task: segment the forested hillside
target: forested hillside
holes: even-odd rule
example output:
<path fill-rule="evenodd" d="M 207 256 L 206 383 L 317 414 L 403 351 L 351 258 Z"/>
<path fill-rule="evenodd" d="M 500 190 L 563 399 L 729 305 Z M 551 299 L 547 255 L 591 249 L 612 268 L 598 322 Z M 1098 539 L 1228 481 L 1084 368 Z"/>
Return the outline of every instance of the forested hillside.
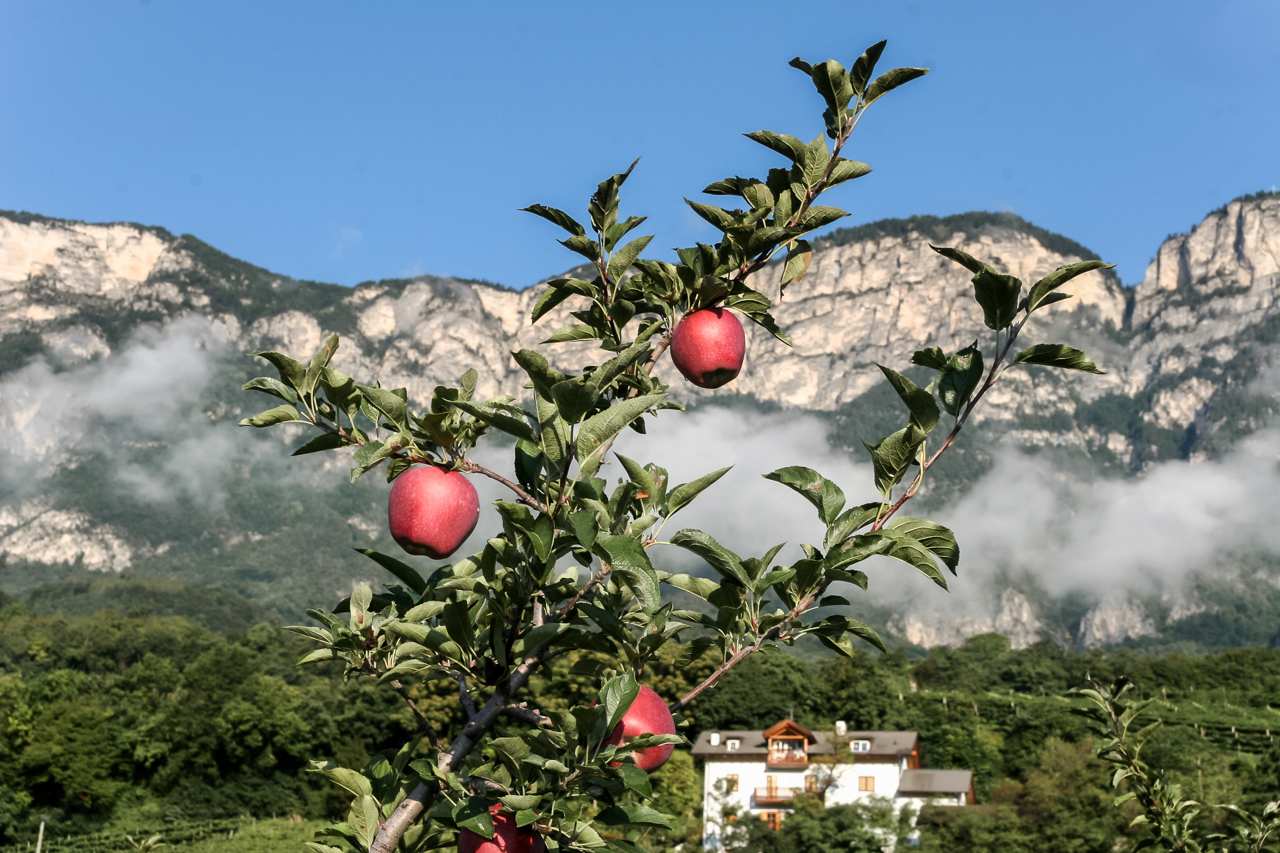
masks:
<path fill-rule="evenodd" d="M 26 844 L 43 815 L 56 836 L 103 832 L 157 832 L 246 815 L 318 817 L 343 813 L 349 795 L 306 772 L 308 761 L 335 758 L 355 767 L 411 734 L 412 721 L 401 699 L 364 677 L 344 682 L 328 664 L 293 666 L 309 645 L 267 623 L 220 635 L 181 616 L 156 616 L 144 606 L 62 617 L 41 615 L 28 605 L 6 597 L 0 609 L 0 827 L 5 842 Z M 1244 649 L 1211 656 L 1151 656 L 1129 651 L 1070 653 L 1048 641 L 1019 652 L 999 635 L 983 635 L 954 650 L 937 648 L 925 656 L 861 654 L 852 659 L 809 661 L 783 653 L 751 657 L 691 708 L 692 730 L 765 727 L 787 716 L 816 729 L 844 719 L 852 728 L 918 730 L 926 767 L 973 769 L 981 806 L 961 812 L 927 812 L 922 819 L 924 849 L 1111 850 L 1125 833 L 1125 815 L 1111 808 L 1107 769 L 1091 756 L 1092 740 L 1072 708 L 1071 688 L 1127 673 L 1158 699 L 1154 714 L 1167 722 L 1148 758 L 1208 801 L 1257 805 L 1280 795 L 1280 749 L 1272 735 L 1280 710 L 1280 650 Z M 697 838 L 701 787 L 692 759 L 680 751 L 654 778 L 663 810 L 683 817 L 675 833 L 652 837 L 655 850 Z M 537 680 L 530 703 L 547 710 L 581 701 L 594 691 L 589 679 L 570 672 L 576 653 L 554 663 L 549 677 Z M 670 666 L 679 649 L 671 648 L 645 678 L 664 698 L 673 699 L 703 678 L 717 662 L 704 658 L 683 671 Z M 752 850 L 790 852 L 797 832 L 831 832 L 843 813 L 835 809 L 786 822 L 780 835 L 756 829 Z M 458 730 L 455 686 L 435 682 L 410 688 L 427 717 L 443 732 Z M 122 607 L 133 592 L 117 589 Z"/>

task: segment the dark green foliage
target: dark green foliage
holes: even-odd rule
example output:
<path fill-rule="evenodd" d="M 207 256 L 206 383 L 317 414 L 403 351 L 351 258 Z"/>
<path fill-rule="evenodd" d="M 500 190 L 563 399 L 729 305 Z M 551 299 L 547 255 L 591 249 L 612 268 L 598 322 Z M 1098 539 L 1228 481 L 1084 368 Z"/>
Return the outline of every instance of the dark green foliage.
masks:
<path fill-rule="evenodd" d="M 359 682 L 343 686 L 332 667 L 295 668 L 307 645 L 277 628 L 261 623 L 245 632 L 220 636 L 181 618 L 103 610 L 92 616 L 48 617 L 6 598 L 0 602 L 0 784 L 11 809 L 0 808 L 0 840 L 32 837 L 40 815 L 49 815 L 51 834 L 73 834 L 116 825 L 136 832 L 129 820 L 150 822 L 210 820 L 246 814 L 308 814 L 316 817 L 340 811 L 345 804 L 321 778 L 304 772 L 310 759 L 376 751 L 401 743 L 413 727 L 397 698 Z M 129 588 L 159 596 L 155 584 L 124 581 L 115 592 Z"/>
<path fill-rule="evenodd" d="M 276 613 L 231 592 L 172 579 L 93 573 L 73 580 L 42 585 L 29 593 L 25 599 L 34 612 L 63 618 L 86 617 L 103 610 L 113 610 L 133 616 L 179 616 L 209 629 L 221 632 L 244 632 L 256 624 L 279 620 Z"/>
<path fill-rule="evenodd" d="M 10 333 L 0 337 L 0 374 L 19 369 L 44 352 L 44 341 L 38 333 L 27 331 Z"/>
<path fill-rule="evenodd" d="M 762 821 L 744 818 L 730 828 L 732 849 L 750 853 L 809 853 L 813 851 L 881 851 L 891 839 L 902 845 L 911 833 L 910 820 L 913 814 L 910 809 L 897 810 L 891 800 L 880 798 L 864 803 L 826 807 L 819 797 L 805 795 L 797 799 L 778 831 L 771 830 Z"/>

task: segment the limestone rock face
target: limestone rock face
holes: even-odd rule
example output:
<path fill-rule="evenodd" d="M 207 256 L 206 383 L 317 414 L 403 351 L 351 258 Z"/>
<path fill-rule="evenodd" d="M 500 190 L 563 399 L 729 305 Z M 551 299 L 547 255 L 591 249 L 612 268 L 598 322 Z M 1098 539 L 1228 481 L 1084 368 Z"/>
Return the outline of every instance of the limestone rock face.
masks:
<path fill-rule="evenodd" d="M 513 291 L 483 283 L 427 276 L 342 287 L 294 280 L 225 256 L 195 238 L 126 223 L 98 225 L 0 213 L 0 382 L 27 357 L 41 356 L 55 372 L 111 359 L 143 328 L 169 328 L 189 317 L 206 318 L 222 354 L 267 348 L 307 359 L 334 330 L 343 335 L 336 365 L 348 373 L 406 387 L 415 406 L 426 407 L 436 384 L 451 384 L 469 367 L 479 370 L 478 395 L 522 394 L 523 377 L 509 355 L 515 348 L 538 347 L 564 370 L 576 370 L 597 356 L 588 344 L 540 345 L 580 307 L 570 299 L 532 328 L 527 317 L 546 284 Z M 1087 376 L 1038 368 L 1011 370 L 974 417 L 1022 447 L 1062 447 L 1139 472 L 1163 458 L 1200 459 L 1259 427 L 1280 396 L 1277 340 L 1280 336 L 1280 195 L 1237 199 L 1209 216 L 1189 234 L 1166 239 L 1140 285 L 1127 289 L 1103 272 L 1087 273 L 1064 288 L 1074 297 L 1032 317 L 1018 344 L 1070 342 L 1094 357 L 1106 376 Z M 1030 283 L 1056 268 L 1083 259 L 1088 251 L 1064 241 L 1045 240 L 1024 223 L 991 219 L 924 233 L 920 228 L 863 229 L 860 239 L 820 239 L 809 273 L 778 301 L 776 268 L 763 271 L 753 284 L 775 301 L 774 315 L 796 344 L 790 349 L 748 322 L 748 357 L 740 378 L 716 392 L 694 388 L 663 361 L 658 370 L 685 402 L 742 395 L 805 410 L 838 411 L 861 405 L 881 379 L 875 363 L 905 369 L 913 352 L 928 345 L 957 350 L 985 331 L 967 271 L 933 251 L 929 244 L 954 246 Z M 145 537 L 26 494 L 0 501 L 0 558 L 49 565 L 80 561 L 85 567 L 115 572 L 161 547 Z M 1019 591 L 991 589 L 988 606 L 959 619 L 909 612 L 895 618 L 894 631 L 919 645 L 956 644 L 975 633 L 999 630 L 1021 648 L 1049 634 L 1046 618 Z M 1090 647 L 1152 634 L 1156 624 L 1142 606 L 1124 598 L 1100 602 L 1072 632 L 1077 642 Z M 237 394 L 199 403 L 211 422 L 237 418 L 257 402 Z M 76 460 L 36 446 L 23 449 L 70 467 Z M 1203 611 L 1189 607 L 1170 612 L 1169 624 Z M 9 420 L 36 414 L 14 403 Z"/>
<path fill-rule="evenodd" d="M 891 618 L 888 627 L 895 634 L 918 646 L 929 648 L 937 646 L 958 647 L 970 637 L 978 634 L 996 632 L 1007 636 L 1013 649 L 1025 649 L 1044 637 L 1045 628 L 1031 603 L 1023 593 L 1015 589 L 1009 588 L 998 591 L 996 599 L 996 612 L 988 615 L 951 615 L 943 613 L 914 613 L 898 614 Z"/>
<path fill-rule="evenodd" d="M 1121 642 L 1127 639 L 1157 635 L 1155 621 L 1140 603 L 1124 597 L 1108 597 L 1087 612 L 1080 624 L 1078 642 L 1083 648 L 1090 649 Z"/>

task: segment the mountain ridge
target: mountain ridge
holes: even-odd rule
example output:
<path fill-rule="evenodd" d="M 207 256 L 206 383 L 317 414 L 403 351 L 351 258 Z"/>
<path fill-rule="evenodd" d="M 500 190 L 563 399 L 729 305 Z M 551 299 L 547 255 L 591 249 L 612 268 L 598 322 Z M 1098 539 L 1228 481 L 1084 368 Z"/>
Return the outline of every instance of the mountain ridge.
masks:
<path fill-rule="evenodd" d="M 302 580 L 283 585 L 245 569 L 254 543 L 284 558 L 306 540 L 306 517 L 324 516 L 330 546 L 377 541 L 377 499 L 371 487 L 338 499 L 309 479 L 296 519 L 273 530 L 233 506 L 205 508 L 183 491 L 199 523 L 170 543 L 159 510 L 103 513 L 114 501 L 135 499 L 143 450 L 103 450 L 85 439 L 88 421 L 57 452 L 44 449 L 37 427 L 52 402 L 38 390 L 77 375 L 100 378 L 152 344 L 159 353 L 175 329 L 210 356 L 193 371 L 201 387 L 174 433 L 143 436 L 175 465 L 182 435 L 219 435 L 252 404 L 236 389 L 253 368 L 229 354 L 262 347 L 307 356 L 333 330 L 345 337 L 337 364 L 347 372 L 405 386 L 417 403 L 473 365 L 481 370 L 480 394 L 521 393 L 509 350 L 536 345 L 567 319 L 568 304 L 534 328 L 525 319 L 544 282 L 519 290 L 474 280 L 429 276 L 342 285 L 297 280 L 231 257 L 193 236 L 127 223 L 87 224 L 30 214 L 0 212 L 0 381 L 23 392 L 0 418 L 15 458 L 42 461 L 51 472 L 0 484 L 0 588 L 29 588 L 31 573 L 89 570 L 206 573 L 221 585 L 287 612 L 290 594 L 314 604 L 368 570 L 344 556 L 312 567 L 311 592 Z M 1109 371 L 1105 377 L 1077 377 L 1035 368 L 1011 375 L 974 419 L 983 429 L 966 433 L 922 498 L 938 505 L 961 495 L 990 470 L 1000 446 L 1052 456 L 1109 476 L 1137 476 L 1165 462 L 1217 459 L 1270 422 L 1276 403 L 1273 357 L 1280 324 L 1280 195 L 1262 194 L 1233 200 L 1162 244 L 1140 284 L 1125 288 L 1114 275 L 1090 274 L 1072 283 L 1075 296 L 1029 327 L 1038 339 L 1078 344 Z M 928 246 L 949 243 L 1029 282 L 1066 263 L 1097 257 L 1084 246 L 1010 214 L 976 213 L 883 220 L 819 237 L 809 275 L 787 291 L 775 314 L 798 344 L 790 350 L 753 327 L 748 330 L 750 355 L 742 376 L 719 397 L 677 382 L 673 394 L 700 407 L 736 400 L 820 414 L 832 426 L 831 440 L 853 449 L 897 416 L 897 402 L 881 393 L 874 362 L 906 366 L 913 351 L 924 346 L 958 347 L 981 323 L 964 270 L 933 253 Z M 1003 625 L 1025 642 L 1046 634 L 1089 645 L 1139 640 L 1181 620 L 1151 614 L 1162 605 L 1099 602 L 1059 626 L 1029 590 L 995 589 L 990 615 L 970 619 L 969 632 Z M 963 632 L 930 614 L 930 631 L 911 629 L 926 617 L 904 612 L 894 632 L 908 640 L 957 642 Z M 250 504 L 297 503 L 297 498 L 258 481 L 270 467 L 255 457 L 243 463 Z M 574 370 L 591 354 L 584 346 L 567 344 L 555 351 L 559 365 Z M 98 402 L 95 417 L 117 424 L 121 411 Z M 239 495 L 224 471 L 222 491 Z M 761 289 L 777 291 L 767 275 Z"/>

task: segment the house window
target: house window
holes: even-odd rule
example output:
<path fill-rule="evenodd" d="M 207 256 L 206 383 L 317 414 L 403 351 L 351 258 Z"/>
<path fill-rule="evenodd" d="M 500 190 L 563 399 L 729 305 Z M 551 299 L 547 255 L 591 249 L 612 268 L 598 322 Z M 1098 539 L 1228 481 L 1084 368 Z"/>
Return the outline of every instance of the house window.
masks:
<path fill-rule="evenodd" d="M 772 811 L 770 812 L 762 812 L 760 816 L 763 821 L 769 826 L 769 828 L 776 831 L 780 828 L 781 820 L 781 812 Z"/>
<path fill-rule="evenodd" d="M 866 753 L 870 752 L 871 744 L 869 740 L 857 740 L 851 741 L 850 748 L 851 752 L 858 753 Z"/>
<path fill-rule="evenodd" d="M 816 776 L 812 775 L 807 775 L 804 777 L 805 781 L 805 791 L 808 793 L 816 793 L 818 790 L 818 781 Z"/>
<path fill-rule="evenodd" d="M 739 775 L 727 775 L 725 778 L 725 787 L 727 793 L 734 793 L 738 791 L 739 785 Z"/>
<path fill-rule="evenodd" d="M 726 749 L 729 751 L 737 751 L 740 747 L 741 742 L 740 739 L 732 738 L 734 739 L 727 739 L 726 744 Z"/>
<path fill-rule="evenodd" d="M 875 792 L 875 778 L 872 776 L 859 776 L 858 780 L 859 786 L 859 791 L 864 792 Z"/>

